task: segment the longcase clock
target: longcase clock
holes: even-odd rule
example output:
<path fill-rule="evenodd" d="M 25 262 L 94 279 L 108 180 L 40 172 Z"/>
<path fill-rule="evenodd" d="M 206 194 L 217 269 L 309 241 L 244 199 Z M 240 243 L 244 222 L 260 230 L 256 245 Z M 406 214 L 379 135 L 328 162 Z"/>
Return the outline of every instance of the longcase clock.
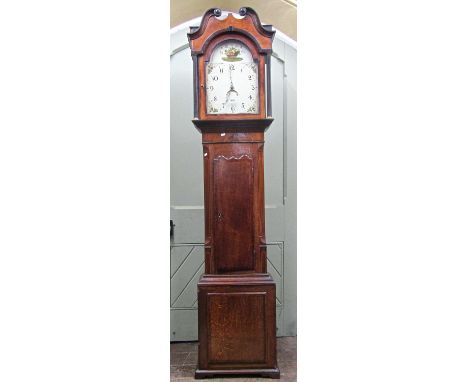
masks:
<path fill-rule="evenodd" d="M 191 27 L 188 36 L 193 59 L 194 87 L 194 125 L 202 134 L 204 170 L 205 230 L 205 272 L 198 282 L 198 307 L 199 343 L 198 366 L 194 377 L 199 378 L 224 374 L 256 374 L 279 379 L 276 351 L 276 290 L 274 281 L 267 271 L 265 231 L 264 174 L 264 133 L 273 121 L 271 114 L 270 60 L 274 30 L 270 25 L 262 25 L 255 11 L 248 7 L 239 9 L 239 15 L 223 14 L 220 9 L 209 9 L 204 15 L 199 27 Z"/>

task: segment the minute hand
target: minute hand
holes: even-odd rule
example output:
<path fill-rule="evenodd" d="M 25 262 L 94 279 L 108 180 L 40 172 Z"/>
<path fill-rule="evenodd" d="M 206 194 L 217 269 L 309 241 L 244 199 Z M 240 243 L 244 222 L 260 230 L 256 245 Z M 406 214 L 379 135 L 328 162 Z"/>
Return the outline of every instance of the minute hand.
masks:
<path fill-rule="evenodd" d="M 226 103 L 229 100 L 231 93 L 236 93 L 237 97 L 238 96 L 238 92 L 235 90 L 232 79 L 232 69 L 230 65 L 229 69 L 230 79 L 230 88 L 226 94 Z"/>

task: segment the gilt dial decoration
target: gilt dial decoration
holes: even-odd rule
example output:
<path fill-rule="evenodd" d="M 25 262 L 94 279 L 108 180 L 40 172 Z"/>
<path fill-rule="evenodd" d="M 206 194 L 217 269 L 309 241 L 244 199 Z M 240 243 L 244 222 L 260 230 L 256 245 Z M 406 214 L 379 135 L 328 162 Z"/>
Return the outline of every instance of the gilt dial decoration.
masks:
<path fill-rule="evenodd" d="M 213 51 L 209 61 L 206 66 L 206 96 L 207 114 L 258 114 L 258 64 L 254 61 L 251 53 L 247 47 L 241 42 L 234 40 L 229 40 L 219 44 Z"/>

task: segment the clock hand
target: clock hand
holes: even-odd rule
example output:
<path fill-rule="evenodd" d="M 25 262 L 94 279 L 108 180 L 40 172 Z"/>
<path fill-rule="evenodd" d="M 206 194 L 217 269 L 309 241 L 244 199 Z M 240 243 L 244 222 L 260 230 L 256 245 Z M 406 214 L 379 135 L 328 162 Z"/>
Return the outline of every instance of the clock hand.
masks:
<path fill-rule="evenodd" d="M 233 84 L 232 86 L 232 82 L 230 88 L 226 94 L 227 96 L 227 100 L 230 96 L 230 93 L 236 93 L 237 97 L 238 96 L 238 92 L 235 90 Z"/>
<path fill-rule="evenodd" d="M 230 64 L 229 68 L 230 80 L 230 88 L 228 92 L 227 91 L 227 96 L 228 98 L 231 92 L 235 92 L 237 96 L 238 94 L 239 93 L 235 90 L 232 79 L 232 68 Z"/>
<path fill-rule="evenodd" d="M 232 80 L 232 67 L 230 66 L 229 65 L 230 83 L 230 89 L 227 91 L 226 96 L 226 100 L 224 106 L 225 107 L 229 100 L 231 96 L 231 93 L 235 93 L 237 97 L 238 96 L 238 92 L 235 89 Z"/>

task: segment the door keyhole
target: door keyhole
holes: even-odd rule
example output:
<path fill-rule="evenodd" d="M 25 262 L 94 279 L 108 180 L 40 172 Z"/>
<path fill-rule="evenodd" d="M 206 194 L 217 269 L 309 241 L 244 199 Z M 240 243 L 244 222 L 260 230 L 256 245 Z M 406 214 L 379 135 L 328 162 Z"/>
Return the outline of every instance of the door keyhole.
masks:
<path fill-rule="evenodd" d="M 221 222 L 222 220 L 222 213 L 220 212 L 218 212 L 217 218 L 218 222 Z"/>

